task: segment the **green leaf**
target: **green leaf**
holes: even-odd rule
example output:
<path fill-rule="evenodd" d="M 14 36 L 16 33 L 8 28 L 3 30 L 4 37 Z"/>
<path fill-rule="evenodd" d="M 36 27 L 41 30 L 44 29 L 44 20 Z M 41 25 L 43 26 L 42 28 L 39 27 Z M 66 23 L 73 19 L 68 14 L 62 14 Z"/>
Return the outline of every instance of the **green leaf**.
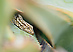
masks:
<path fill-rule="evenodd" d="M 1 49 L 2 51 L 2 47 L 4 35 L 6 26 L 8 24 L 10 16 L 12 13 L 11 12 L 12 10 L 8 3 L 7 4 L 6 0 L 0 0 L 0 52 L 2 52 Z"/>
<path fill-rule="evenodd" d="M 48 9 L 44 6 L 42 7 L 41 5 L 37 4 L 34 2 L 30 1 L 26 1 L 26 3 L 24 2 L 25 3 L 22 7 L 21 9 L 24 13 L 23 14 L 29 17 L 26 18 L 31 21 L 29 22 L 32 22 L 35 26 L 41 30 L 52 43 L 52 45 L 56 47 L 56 46 L 60 46 L 64 48 L 70 52 L 72 52 L 73 51 L 72 47 L 73 49 L 72 45 L 73 45 L 72 41 L 73 43 L 72 39 L 72 35 L 73 37 L 72 33 L 73 35 L 72 30 L 73 29 L 71 25 L 72 23 L 69 17 L 60 12 L 50 9 Z M 69 41 L 70 42 L 67 41 L 68 39 Z"/>

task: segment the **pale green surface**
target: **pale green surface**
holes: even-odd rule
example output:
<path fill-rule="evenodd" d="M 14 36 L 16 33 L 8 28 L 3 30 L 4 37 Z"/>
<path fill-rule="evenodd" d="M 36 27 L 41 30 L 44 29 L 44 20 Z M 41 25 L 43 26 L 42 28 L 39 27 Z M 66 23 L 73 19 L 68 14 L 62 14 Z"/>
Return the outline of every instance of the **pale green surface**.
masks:
<path fill-rule="evenodd" d="M 72 11 L 73 13 L 73 0 L 38 0 L 39 3 L 46 5 L 50 5 L 61 8 L 67 10 Z"/>
<path fill-rule="evenodd" d="M 41 52 L 39 48 L 35 45 L 32 43 L 31 42 L 27 43 L 27 44 L 24 48 L 20 49 L 16 49 L 12 48 L 13 49 L 7 49 L 6 52 Z"/>
<path fill-rule="evenodd" d="M 14 24 L 10 23 L 10 27 L 15 36 L 21 35 L 25 38 L 31 38 L 31 40 L 38 44 L 40 46 L 38 41 L 35 36 L 36 35 L 32 35 L 24 31 L 23 31 L 16 26 Z"/>

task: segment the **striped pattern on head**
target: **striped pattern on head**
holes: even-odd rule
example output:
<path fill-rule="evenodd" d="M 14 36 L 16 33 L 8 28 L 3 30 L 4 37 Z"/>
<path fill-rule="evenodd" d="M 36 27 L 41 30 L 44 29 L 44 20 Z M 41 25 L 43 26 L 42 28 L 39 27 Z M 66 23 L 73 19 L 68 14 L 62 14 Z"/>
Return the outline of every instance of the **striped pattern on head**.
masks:
<path fill-rule="evenodd" d="M 32 35 L 34 34 L 33 27 L 33 26 L 23 20 L 22 16 L 19 14 L 17 14 L 13 19 L 12 21 L 13 23 L 14 24 L 22 30 Z"/>

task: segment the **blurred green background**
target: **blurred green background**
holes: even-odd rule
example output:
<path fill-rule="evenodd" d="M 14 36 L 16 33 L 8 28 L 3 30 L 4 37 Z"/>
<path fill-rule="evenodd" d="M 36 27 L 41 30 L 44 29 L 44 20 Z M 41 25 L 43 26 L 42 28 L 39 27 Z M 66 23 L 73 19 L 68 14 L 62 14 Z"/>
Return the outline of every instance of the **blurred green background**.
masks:
<path fill-rule="evenodd" d="M 36 0 L 38 1 L 34 0 L 0 0 L 0 52 L 42 52 L 40 51 L 45 52 L 55 52 L 59 51 L 63 52 L 61 51 L 66 52 L 73 52 L 73 10 L 72 10 L 73 8 L 72 3 L 73 5 L 73 0 L 44 0 L 46 1 L 42 0 Z M 35 30 L 37 32 L 33 35 L 32 35 L 26 32 L 19 29 L 18 27 L 11 23 L 12 18 L 14 15 L 16 11 L 22 12 L 20 13 L 22 14 L 24 19 L 25 19 L 34 26 L 35 26 L 34 29 L 35 29 L 36 26 L 37 30 Z M 50 44 L 46 42 L 46 41 L 50 41 Z M 43 34 L 44 36 L 45 34 L 46 38 L 44 38 Z M 36 36 L 36 35 L 41 35 L 37 37 Z M 41 42 L 43 41 L 46 43 Z M 42 43 L 42 45 L 39 44 Z M 27 17 L 24 17 L 25 16 Z M 41 37 L 43 38 L 40 38 Z M 46 48 L 43 48 L 44 47 Z"/>

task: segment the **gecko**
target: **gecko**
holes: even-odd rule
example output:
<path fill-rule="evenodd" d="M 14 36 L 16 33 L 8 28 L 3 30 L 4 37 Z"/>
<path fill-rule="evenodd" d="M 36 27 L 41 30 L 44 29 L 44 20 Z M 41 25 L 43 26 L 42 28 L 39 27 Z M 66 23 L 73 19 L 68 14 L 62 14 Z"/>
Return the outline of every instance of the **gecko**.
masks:
<path fill-rule="evenodd" d="M 17 14 L 17 16 L 16 14 L 12 20 L 12 23 L 22 30 L 32 35 L 34 35 L 33 26 L 28 23 L 27 22 L 23 20 L 22 16 L 19 14 Z"/>

